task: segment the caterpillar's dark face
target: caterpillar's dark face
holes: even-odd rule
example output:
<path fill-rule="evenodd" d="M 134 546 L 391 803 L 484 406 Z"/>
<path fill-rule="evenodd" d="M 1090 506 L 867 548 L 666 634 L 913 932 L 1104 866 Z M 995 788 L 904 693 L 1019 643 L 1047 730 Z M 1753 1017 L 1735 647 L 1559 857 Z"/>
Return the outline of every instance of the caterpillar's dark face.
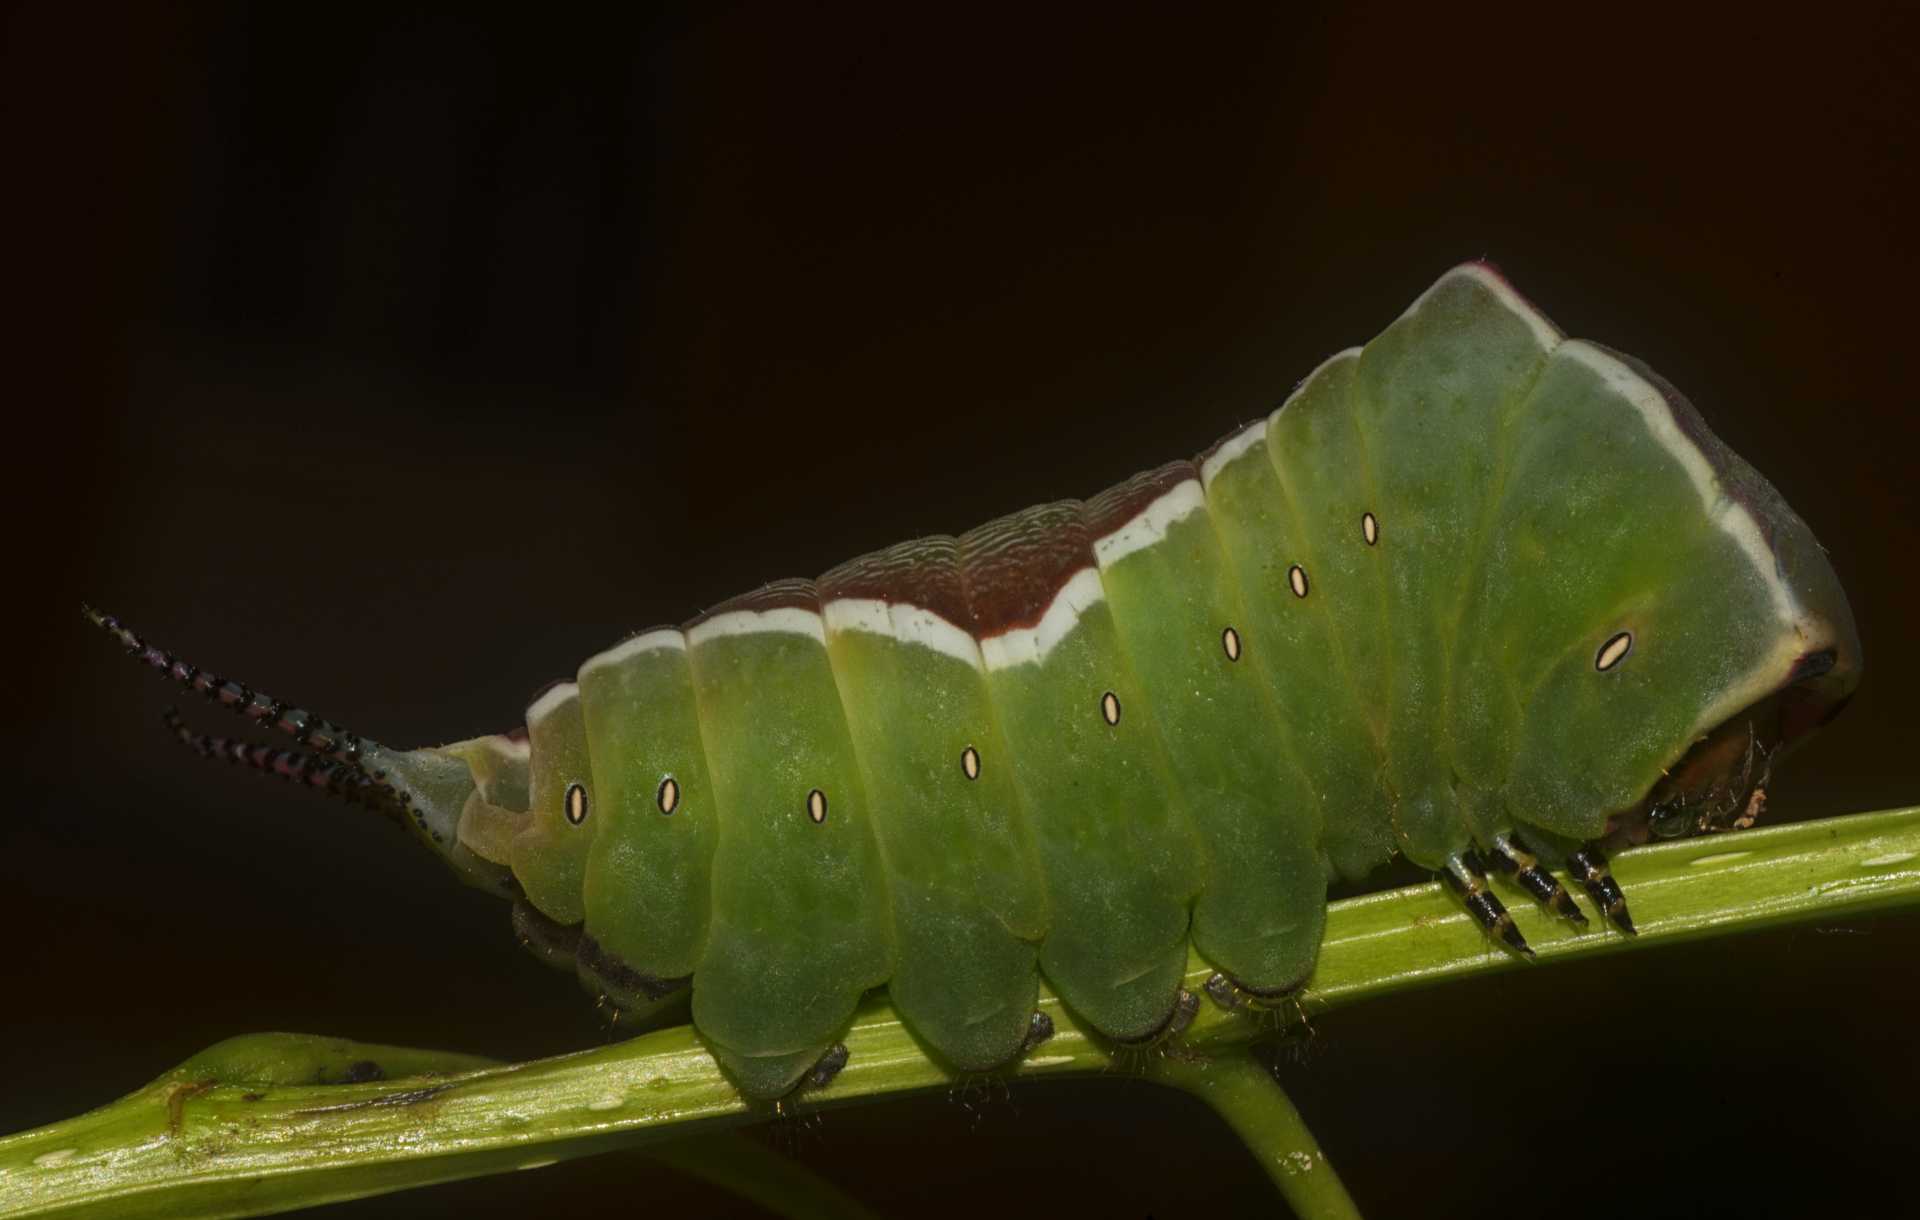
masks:
<path fill-rule="evenodd" d="M 1764 811 L 1774 760 L 1838 713 L 1850 698 L 1857 682 L 1858 664 L 1840 658 L 1836 648 L 1827 648 L 1800 658 L 1786 687 L 1726 721 L 1691 747 L 1637 807 L 1613 819 L 1610 837 L 1622 845 L 1751 827 Z"/>

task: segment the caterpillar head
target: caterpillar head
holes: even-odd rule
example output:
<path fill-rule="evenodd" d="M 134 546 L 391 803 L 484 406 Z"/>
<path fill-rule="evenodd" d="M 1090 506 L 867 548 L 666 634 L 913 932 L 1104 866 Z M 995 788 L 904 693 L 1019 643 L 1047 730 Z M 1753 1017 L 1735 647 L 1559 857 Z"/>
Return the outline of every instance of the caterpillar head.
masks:
<path fill-rule="evenodd" d="M 1469 575 L 1479 586 L 1448 645 L 1459 657 L 1448 727 L 1467 799 L 1523 825 L 1580 842 L 1609 837 L 1617 843 L 1741 824 L 1758 812 L 1770 763 L 1838 711 L 1857 685 L 1862 656 L 1853 617 L 1826 553 L 1776 490 L 1718 439 L 1683 396 L 1641 363 L 1587 341 L 1562 338 L 1526 307 L 1509 306 L 1534 322 L 1533 341 L 1520 349 L 1535 367 L 1476 542 L 1482 556 Z M 1459 304 L 1465 323 L 1436 305 L 1430 322 L 1418 311 L 1363 349 L 1355 374 L 1357 393 L 1385 397 L 1393 388 L 1386 371 L 1369 374 L 1368 362 L 1426 377 L 1435 352 L 1490 346 L 1501 311 Z M 1443 279 L 1464 300 L 1484 276 Z M 1446 533 L 1422 540 L 1431 546 L 1470 529 L 1468 513 Z M 1444 401 L 1446 384 L 1423 393 Z"/>
<path fill-rule="evenodd" d="M 1837 645 L 1801 655 L 1781 688 L 1727 720 L 1691 746 L 1654 787 L 1645 801 L 1614 822 L 1612 836 L 1629 843 L 1748 828 L 1764 813 L 1774 760 L 1840 711 L 1857 685 L 1858 662 L 1843 671 Z"/>
<path fill-rule="evenodd" d="M 1619 359 L 1664 406 L 1679 436 L 1704 459 L 1699 471 L 1713 497 L 1707 515 L 1722 549 L 1741 552 L 1748 568 L 1739 587 L 1702 585 L 1691 596 L 1734 604 L 1746 599 L 1755 605 L 1748 628 L 1719 666 L 1720 682 L 1702 685 L 1694 697 L 1691 731 L 1673 747 L 1644 798 L 1609 821 L 1609 836 L 1621 844 L 1746 828 L 1764 812 L 1773 763 L 1838 714 L 1850 700 L 1861 678 L 1862 650 L 1852 613 L 1826 552 L 1809 529 L 1762 476 L 1719 440 L 1683 395 L 1638 361 L 1622 355 Z"/>

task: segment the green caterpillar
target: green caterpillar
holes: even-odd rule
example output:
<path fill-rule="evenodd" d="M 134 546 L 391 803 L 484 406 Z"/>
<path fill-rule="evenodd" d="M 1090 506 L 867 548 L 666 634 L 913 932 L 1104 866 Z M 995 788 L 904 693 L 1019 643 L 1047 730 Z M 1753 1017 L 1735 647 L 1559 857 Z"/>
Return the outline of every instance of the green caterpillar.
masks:
<path fill-rule="evenodd" d="M 88 613 L 155 668 L 301 743 L 289 751 L 175 730 L 188 743 L 394 813 L 470 882 L 514 897 L 515 924 L 530 943 L 629 1013 L 644 1016 L 691 994 L 692 1020 L 743 1093 L 778 1097 L 824 1063 L 863 992 L 882 986 L 921 1039 L 955 1069 L 1006 1065 L 1045 1032 L 1033 1013 L 1039 972 L 1091 1026 L 1119 1042 L 1154 1039 L 1194 1002 L 1179 990 L 1190 939 L 1231 988 L 1263 999 L 1285 995 L 1313 970 L 1330 879 L 1361 877 L 1397 852 L 1451 880 L 1488 931 L 1522 954 L 1528 947 L 1485 879 L 1490 863 L 1566 919 L 1586 918 L 1549 869 L 1564 866 L 1621 929 L 1633 930 L 1625 898 L 1607 872 L 1602 844 L 1723 828 L 1752 820 L 1776 754 L 1834 715 L 1856 687 L 1862 654 L 1845 596 L 1813 535 L 1764 480 L 1713 436 L 1683 398 L 1634 361 L 1562 335 L 1486 265 L 1451 270 L 1378 338 L 1322 363 L 1270 417 L 1185 460 L 1139 475 L 1089 500 L 1043 504 L 955 537 L 926 538 L 847 562 L 815 581 L 785 580 L 617 645 L 532 702 L 524 731 L 412 751 L 393 750 L 173 657 L 102 614 Z"/>

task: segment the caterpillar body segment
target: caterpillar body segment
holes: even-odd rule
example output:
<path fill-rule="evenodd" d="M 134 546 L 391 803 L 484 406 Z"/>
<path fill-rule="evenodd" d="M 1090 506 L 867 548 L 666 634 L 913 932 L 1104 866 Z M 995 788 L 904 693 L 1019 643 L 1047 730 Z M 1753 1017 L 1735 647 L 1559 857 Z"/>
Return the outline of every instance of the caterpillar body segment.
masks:
<path fill-rule="evenodd" d="M 1285 731 L 1274 689 L 1248 655 L 1248 606 L 1210 515 L 1197 466 L 1181 461 L 1135 477 L 1094 498 L 1087 507 L 1100 576 L 1124 648 L 1153 704 L 1166 748 L 1173 794 L 1189 815 L 1205 874 L 1193 907 L 1191 936 L 1204 954 L 1248 989 L 1267 994 L 1282 991 L 1305 979 L 1317 952 L 1325 915 L 1326 866 L 1321 856 L 1322 814 L 1289 751 L 1281 747 Z"/>
<path fill-rule="evenodd" d="M 598 807 L 591 769 L 591 744 L 586 733 L 582 698 L 575 682 L 551 685 L 526 711 L 526 730 L 530 748 L 529 815 L 512 840 L 510 866 L 528 901 L 550 920 L 565 927 L 580 924 L 584 917 L 583 890 L 592 835 L 580 833 L 585 824 L 576 820 L 582 809 L 589 815 Z"/>
<path fill-rule="evenodd" d="M 878 848 L 812 582 L 789 580 L 737 599 L 698 619 L 686 630 L 699 720 L 720 820 L 711 873 L 711 921 L 706 945 L 695 971 L 693 1018 L 746 1091 L 763 1096 L 785 1092 L 832 1043 L 863 992 L 884 983 L 891 973 L 893 936 Z"/>
<path fill-rule="evenodd" d="M 1005 1064 L 1028 1036 L 1037 994 L 1037 947 L 1048 926 L 1046 894 L 992 702 L 977 640 L 959 624 L 969 620 L 955 539 L 937 538 L 903 545 L 841 566 L 819 580 L 828 647 L 873 814 L 873 831 L 884 867 L 895 949 L 889 993 L 917 1030 L 961 1070 L 982 1071 Z"/>
<path fill-rule="evenodd" d="M 1451 270 L 1378 338 L 1326 361 L 1275 412 L 1196 457 L 1142 474 L 1088 500 L 1045 503 L 954 537 L 923 539 L 847 562 L 816 581 L 784 581 L 602 652 L 528 708 L 525 732 L 403 753 L 326 726 L 324 747 L 470 881 L 514 896 L 522 936 L 625 1009 L 647 1013 L 691 995 L 692 1020 L 745 1093 L 777 1097 L 821 1062 L 864 992 L 883 985 L 926 1046 L 958 1069 L 992 1069 L 1030 1046 L 1039 972 L 1089 1025 L 1120 1042 L 1155 1037 L 1177 1018 L 1189 936 L 1234 994 L 1284 994 L 1312 972 L 1330 877 L 1359 878 L 1397 852 L 1451 880 L 1491 936 L 1529 952 L 1482 861 L 1510 874 L 1550 913 L 1585 921 L 1549 867 L 1566 867 L 1618 928 L 1633 927 L 1600 845 L 1750 822 L 1773 758 L 1837 711 L 1858 682 L 1860 648 L 1839 583 L 1807 527 L 1662 381 L 1596 345 L 1566 339 L 1485 265 Z M 198 684 L 264 724 L 303 723 L 250 691 Z M 191 685 L 194 671 L 97 616 L 154 666 Z"/>
<path fill-rule="evenodd" d="M 1355 688 L 1335 626 L 1356 599 L 1351 591 L 1336 593 L 1330 608 L 1327 588 L 1317 588 L 1309 572 L 1305 530 L 1287 498 L 1268 438 L 1271 422 L 1261 422 L 1226 439 L 1200 461 L 1209 512 L 1228 564 L 1242 590 L 1248 622 L 1242 633 L 1244 654 L 1264 679 L 1283 724 L 1275 747 L 1300 773 L 1300 792 L 1320 830 L 1320 849 L 1338 876 L 1362 877 L 1395 851 L 1389 803 L 1381 783 L 1381 748 Z M 1313 377 L 1298 393 L 1310 393 Z"/>
<path fill-rule="evenodd" d="M 686 636 L 676 629 L 643 633 L 584 663 L 578 673 L 585 728 L 591 746 L 593 813 L 583 898 L 596 975 L 606 976 L 618 962 L 627 981 L 602 984 L 623 1007 L 649 1003 L 689 982 L 705 950 L 712 916 L 712 862 L 720 831 L 720 812 L 707 760 Z"/>
<path fill-rule="evenodd" d="M 1198 864 L 1187 805 L 1174 786 L 1154 707 L 1122 646 L 1099 572 L 1082 504 L 1067 501 L 1033 507 L 970 531 L 958 541 L 974 628 L 980 636 L 989 693 L 1008 745 L 1013 783 L 1046 887 L 1050 923 L 1040 946 L 1041 965 L 1064 999 L 1103 1032 L 1125 1041 L 1148 1037 L 1164 1025 L 1184 970 L 1188 904 L 1198 888 Z"/>

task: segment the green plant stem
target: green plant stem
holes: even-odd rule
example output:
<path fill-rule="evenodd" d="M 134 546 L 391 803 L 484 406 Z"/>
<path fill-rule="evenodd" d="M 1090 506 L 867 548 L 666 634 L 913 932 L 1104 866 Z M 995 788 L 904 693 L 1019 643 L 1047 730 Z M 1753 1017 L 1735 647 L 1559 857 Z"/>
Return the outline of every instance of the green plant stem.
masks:
<path fill-rule="evenodd" d="M 258 1215 L 711 1132 L 770 1117 L 773 1107 L 748 1103 L 729 1085 L 690 1028 L 680 1026 L 578 1054 L 515 1065 L 287 1035 L 255 1035 L 216 1047 L 128 1097 L 83 1115 L 0 1140 L 0 1215 L 117 1217 Z M 1642 932 L 1634 939 L 1598 927 L 1579 934 L 1515 901 L 1516 914 L 1543 964 L 1795 921 L 1839 918 L 1920 904 L 1920 809 L 1910 808 L 1624 852 L 1614 865 Z M 1354 1001 L 1475 973 L 1536 967 L 1490 947 L 1468 916 L 1437 885 L 1422 885 L 1334 903 L 1319 965 L 1295 1005 L 1315 1015 Z M 846 1037 L 851 1062 L 830 1087 L 808 1094 L 802 1105 L 830 1107 L 949 1085 L 949 1075 L 926 1058 L 889 1006 L 876 1000 L 862 1007 Z M 1009 1073 L 1016 1077 L 1133 1070 L 1043 988 L 1040 1001 L 1058 1031 Z M 1204 1056 L 1229 1051 L 1272 1029 L 1273 1019 L 1206 1001 L 1169 1053 Z M 388 1078 L 364 1083 L 327 1083 L 338 1069 L 372 1063 Z M 1186 984 L 1199 992 L 1210 970 L 1195 957 Z M 1228 1116 L 1237 1128 L 1266 1139 L 1249 1118 Z"/>
<path fill-rule="evenodd" d="M 1259 1062 L 1249 1048 L 1210 1057 L 1164 1056 L 1152 1074 L 1204 1102 L 1232 1128 L 1267 1173 L 1300 1220 L 1360 1220 L 1360 1212 L 1299 1113 L 1266 1066 Z"/>

